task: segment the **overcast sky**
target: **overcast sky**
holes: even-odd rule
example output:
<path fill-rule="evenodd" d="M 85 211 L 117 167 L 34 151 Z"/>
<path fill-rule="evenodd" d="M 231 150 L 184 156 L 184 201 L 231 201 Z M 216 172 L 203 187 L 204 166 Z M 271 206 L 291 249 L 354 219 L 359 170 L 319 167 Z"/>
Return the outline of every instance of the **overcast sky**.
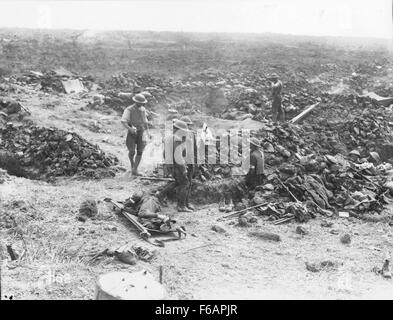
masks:
<path fill-rule="evenodd" d="M 226 32 L 267 32 L 312 35 L 355 36 L 386 38 L 392 38 L 392 0 L 197 0 L 149 0 L 145 1 L 135 0 L 105 1 L 87 0 L 72 1 L 66 0 L 54 1 L 0 0 L 0 27 L 54 28 L 62 29 L 131 30 Z"/>

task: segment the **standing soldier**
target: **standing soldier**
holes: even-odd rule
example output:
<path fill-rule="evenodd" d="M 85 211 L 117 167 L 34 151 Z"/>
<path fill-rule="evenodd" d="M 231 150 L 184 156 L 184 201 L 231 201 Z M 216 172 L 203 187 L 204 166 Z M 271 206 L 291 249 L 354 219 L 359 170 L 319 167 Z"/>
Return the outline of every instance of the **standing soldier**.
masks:
<path fill-rule="evenodd" d="M 261 184 L 262 184 L 264 176 L 264 154 L 261 148 L 260 141 L 256 138 L 250 138 L 250 167 L 248 172 L 246 176 L 246 185 L 252 189 Z"/>
<path fill-rule="evenodd" d="M 126 146 L 127 146 L 129 152 L 128 154 L 131 166 L 132 175 L 139 176 L 138 167 L 140 163 L 144 149 L 146 145 L 146 139 L 145 130 L 148 130 L 148 122 L 146 114 L 146 110 L 143 106 L 148 102 L 142 94 L 136 94 L 132 99 L 135 103 L 124 110 L 123 115 L 121 119 L 122 124 L 127 130 Z"/>
<path fill-rule="evenodd" d="M 282 83 L 279 79 L 279 76 L 275 73 L 273 74 L 272 74 L 270 78 L 272 81 L 271 85 L 272 95 L 272 116 L 273 122 L 281 121 L 285 121 L 284 110 L 283 112 L 282 101 L 281 93 L 282 89 Z"/>
<path fill-rule="evenodd" d="M 186 123 L 189 131 L 188 139 L 186 143 L 187 145 L 187 151 L 191 154 L 186 158 L 188 159 L 187 170 L 188 177 L 190 182 L 190 186 L 187 194 L 186 201 L 186 207 L 193 211 L 195 210 L 194 206 L 190 204 L 189 199 L 190 194 L 192 186 L 192 179 L 196 176 L 198 167 L 197 162 L 197 151 L 196 134 L 194 130 L 194 124 L 188 116 L 184 116 L 179 119 Z"/>
<path fill-rule="evenodd" d="M 190 193 L 191 183 L 191 179 L 190 169 L 187 164 L 186 157 L 186 148 L 183 149 L 183 146 L 186 147 L 187 139 L 189 139 L 189 131 L 186 123 L 183 121 L 175 119 L 173 123 L 173 135 L 170 136 L 165 140 L 164 155 L 166 163 L 170 164 L 172 175 L 175 180 L 176 195 L 177 201 L 177 208 L 178 212 L 190 212 L 194 209 L 188 202 L 188 198 Z M 164 192 L 168 192 L 170 185 L 168 185 Z M 164 196 L 162 192 L 160 197 Z"/>

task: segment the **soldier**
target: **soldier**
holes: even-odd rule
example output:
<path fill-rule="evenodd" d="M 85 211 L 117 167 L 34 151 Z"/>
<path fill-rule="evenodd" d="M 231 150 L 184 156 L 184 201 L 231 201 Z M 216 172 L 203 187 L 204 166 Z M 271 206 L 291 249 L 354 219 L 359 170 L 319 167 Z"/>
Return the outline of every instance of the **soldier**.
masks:
<path fill-rule="evenodd" d="M 282 87 L 282 83 L 279 79 L 278 75 L 274 73 L 275 74 L 272 74 L 270 78 L 272 81 L 271 85 L 272 95 L 272 118 L 274 122 L 281 121 L 285 121 L 285 117 L 282 105 L 282 99 L 281 95 Z"/>
<path fill-rule="evenodd" d="M 246 185 L 252 189 L 261 184 L 262 184 L 264 177 L 264 154 L 259 141 L 257 138 L 250 138 L 250 167 L 248 172 L 246 176 Z"/>
<path fill-rule="evenodd" d="M 138 167 L 140 163 L 144 149 L 146 145 L 146 139 L 145 130 L 148 130 L 148 122 L 146 112 L 144 105 L 148 102 L 142 94 L 136 94 L 132 99 L 134 102 L 134 104 L 126 108 L 124 111 L 121 121 L 123 125 L 127 130 L 126 146 L 127 146 L 129 152 L 128 154 L 131 166 L 131 170 L 132 174 L 136 176 L 139 175 L 138 171 Z"/>
<path fill-rule="evenodd" d="M 189 159 L 191 163 L 187 163 L 187 172 L 190 183 L 190 187 L 189 187 L 186 199 L 186 207 L 191 210 L 193 211 L 195 210 L 194 206 L 189 203 L 189 198 L 192 186 L 192 179 L 196 176 L 197 172 L 198 165 L 197 164 L 197 150 L 196 135 L 194 131 L 193 132 L 194 126 L 194 125 L 191 119 L 187 116 L 184 116 L 180 118 L 180 120 L 186 123 L 189 131 L 189 137 L 192 139 L 187 140 L 187 151 L 192 153 L 194 156 L 193 160 L 189 158 Z"/>
<path fill-rule="evenodd" d="M 171 164 L 170 169 L 172 171 L 172 175 L 175 180 L 175 184 L 177 203 L 177 208 L 178 212 L 192 212 L 194 209 L 188 202 L 190 192 L 192 176 L 190 172 L 190 168 L 187 164 L 185 154 L 185 150 L 181 149 L 184 142 L 186 144 L 190 132 L 185 122 L 176 119 L 173 123 L 173 135 L 167 137 L 165 142 L 164 155 L 166 162 Z M 161 192 L 160 198 L 165 195 Z M 167 186 L 166 191 L 169 189 L 170 185 Z"/>

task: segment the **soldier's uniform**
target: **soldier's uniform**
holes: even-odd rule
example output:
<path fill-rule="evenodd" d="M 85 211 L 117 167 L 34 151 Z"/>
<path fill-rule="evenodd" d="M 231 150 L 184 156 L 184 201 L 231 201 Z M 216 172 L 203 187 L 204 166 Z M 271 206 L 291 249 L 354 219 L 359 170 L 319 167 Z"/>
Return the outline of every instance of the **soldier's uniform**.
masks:
<path fill-rule="evenodd" d="M 175 133 L 171 136 L 165 140 L 164 158 L 165 157 L 166 164 L 169 170 L 172 171 L 172 175 L 175 180 L 175 184 L 169 184 L 160 194 L 160 198 L 164 197 L 164 192 L 166 193 L 170 191 L 175 186 L 177 202 L 178 209 L 185 209 L 188 205 L 188 200 L 190 192 L 192 176 L 193 174 L 193 165 L 187 163 L 185 157 L 185 150 L 182 151 L 182 156 L 179 160 L 175 155 L 177 148 L 181 148 L 182 143 L 184 143 L 184 135 Z M 186 124 L 185 129 L 186 131 Z"/>
<path fill-rule="evenodd" d="M 282 99 L 281 95 L 282 87 L 282 83 L 281 81 L 277 79 L 277 80 L 272 86 L 272 118 L 274 122 L 281 121 L 285 121 L 285 117 L 282 105 Z"/>
<path fill-rule="evenodd" d="M 264 154 L 262 150 L 260 148 L 259 141 L 254 138 L 250 140 L 252 145 L 253 143 L 257 148 L 252 151 L 250 155 L 250 168 L 246 176 L 246 184 L 248 187 L 253 189 L 257 186 L 262 184 L 265 176 L 264 171 Z"/>

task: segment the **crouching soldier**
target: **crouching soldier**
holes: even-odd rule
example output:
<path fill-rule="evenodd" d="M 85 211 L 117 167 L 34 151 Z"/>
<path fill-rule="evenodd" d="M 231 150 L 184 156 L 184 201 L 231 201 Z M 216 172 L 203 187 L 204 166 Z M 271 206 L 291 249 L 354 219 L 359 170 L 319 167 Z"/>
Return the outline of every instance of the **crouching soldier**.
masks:
<path fill-rule="evenodd" d="M 248 172 L 246 176 L 246 185 L 252 189 L 261 184 L 262 184 L 265 176 L 264 171 L 264 154 L 259 141 L 257 138 L 250 138 L 250 167 Z"/>

